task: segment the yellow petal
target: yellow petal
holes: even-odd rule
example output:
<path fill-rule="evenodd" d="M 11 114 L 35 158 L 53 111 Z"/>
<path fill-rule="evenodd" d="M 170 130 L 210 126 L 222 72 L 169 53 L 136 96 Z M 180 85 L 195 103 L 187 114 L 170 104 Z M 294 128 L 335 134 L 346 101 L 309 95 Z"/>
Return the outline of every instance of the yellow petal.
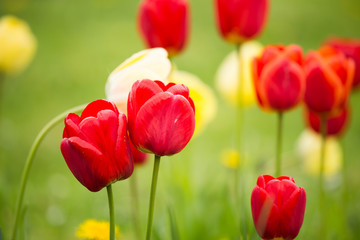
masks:
<path fill-rule="evenodd" d="M 261 44 L 255 41 L 250 41 L 244 43 L 240 49 L 241 60 L 243 61 L 241 65 L 244 69 L 240 71 L 241 77 L 239 75 L 239 71 L 240 65 L 238 59 L 238 55 L 235 50 L 229 54 L 224 60 L 217 71 L 215 79 L 215 84 L 217 89 L 226 101 L 230 104 L 236 106 L 240 105 L 240 79 L 244 81 L 242 85 L 243 85 L 242 93 L 243 99 L 242 106 L 248 106 L 254 104 L 256 101 L 256 96 L 253 84 L 252 69 L 252 62 L 254 58 L 260 54 L 263 48 Z"/>
<path fill-rule="evenodd" d="M 128 95 L 133 84 L 138 80 L 147 79 L 164 81 L 165 82 L 171 70 L 171 64 L 168 58 L 168 55 L 165 49 L 161 48 L 154 48 L 141 51 L 133 55 L 122 63 L 109 75 L 105 89 L 107 100 L 114 102 L 117 106 L 120 112 L 126 113 L 127 101 Z"/>
<path fill-rule="evenodd" d="M 320 171 L 320 165 L 321 143 L 321 139 L 320 135 L 310 130 L 305 130 L 301 135 L 298 141 L 297 146 L 298 153 L 301 158 L 304 162 L 305 170 L 314 175 L 318 175 Z M 338 173 L 341 169 L 343 161 L 343 156 L 341 147 L 338 141 L 335 137 L 328 137 L 325 142 L 325 148 L 324 171 L 324 176 L 331 177 Z"/>
<path fill-rule="evenodd" d="M 78 227 L 76 234 L 77 239 L 95 240 L 109 240 L 109 237 L 110 225 L 108 221 L 98 221 L 94 219 L 89 219 L 85 221 Z M 115 237 L 116 239 L 120 239 L 120 232 L 119 227 L 115 225 Z"/>
<path fill-rule="evenodd" d="M 33 58 L 36 50 L 37 44 L 36 40 L 27 23 L 13 16 L 8 15 L 1 18 L 0 21 L 0 73 L 7 75 L 13 75 L 17 74 L 21 72 L 26 68 Z"/>
<path fill-rule="evenodd" d="M 217 100 L 213 91 L 210 87 L 203 82 L 196 76 L 188 72 L 176 70 L 173 70 L 169 78 L 169 81 L 174 83 L 186 85 L 189 89 L 189 94 L 193 101 L 195 106 L 195 131 L 194 135 L 198 134 L 205 129 L 205 128 L 214 118 L 216 114 L 217 110 Z"/>

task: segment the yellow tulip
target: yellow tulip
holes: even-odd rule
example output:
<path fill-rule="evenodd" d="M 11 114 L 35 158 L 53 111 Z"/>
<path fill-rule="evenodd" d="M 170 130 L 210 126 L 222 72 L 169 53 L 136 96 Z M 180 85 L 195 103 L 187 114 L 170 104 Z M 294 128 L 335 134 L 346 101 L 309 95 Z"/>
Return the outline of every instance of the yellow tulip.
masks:
<path fill-rule="evenodd" d="M 0 74 L 7 75 L 13 75 L 17 74 L 21 72 L 26 68 L 33 58 L 37 47 L 37 42 L 27 23 L 13 16 L 5 16 L 0 19 Z"/>
<path fill-rule="evenodd" d="M 243 43 L 239 51 L 240 51 L 241 60 L 244 61 L 239 65 L 238 56 L 235 50 L 229 54 L 223 61 L 217 71 L 215 78 L 215 84 L 217 89 L 226 101 L 230 104 L 234 106 L 240 106 L 240 89 L 242 91 L 243 100 L 242 105 L 247 106 L 254 104 L 256 101 L 256 95 L 253 84 L 252 67 L 252 62 L 254 58 L 260 54 L 263 48 L 261 44 L 255 41 L 251 41 Z M 240 65 L 243 70 L 241 70 L 242 78 L 239 77 L 239 71 Z M 243 80 L 243 84 L 239 83 L 241 78 Z M 243 89 L 240 88 L 241 84 L 243 87 Z"/>
<path fill-rule="evenodd" d="M 189 89 L 189 94 L 194 102 L 195 108 L 195 131 L 194 135 L 196 135 L 203 131 L 208 124 L 213 120 L 216 114 L 217 110 L 217 100 L 213 91 L 210 87 L 203 82 L 196 76 L 188 72 L 176 70 L 173 70 L 169 78 L 169 81 L 174 83 L 186 85 Z"/>
<path fill-rule="evenodd" d="M 300 136 L 297 145 L 297 150 L 300 157 L 303 161 L 305 170 L 311 174 L 316 175 L 320 174 L 320 165 L 321 143 L 321 136 L 311 130 L 305 130 Z M 336 137 L 327 137 L 325 143 L 324 175 L 327 177 L 331 177 L 338 173 L 341 169 L 343 161 L 343 157 L 342 150 L 338 141 Z"/>
<path fill-rule="evenodd" d="M 78 239 L 95 240 L 109 240 L 110 225 L 108 221 L 98 221 L 93 219 L 89 219 L 85 221 L 78 227 L 78 228 L 76 232 L 76 236 Z M 119 227 L 115 225 L 115 237 L 116 239 L 120 239 L 120 232 Z"/>
<path fill-rule="evenodd" d="M 114 102 L 118 108 L 120 112 L 127 113 L 127 101 L 128 95 L 133 84 L 138 80 L 147 79 L 158 80 L 166 82 L 171 70 L 171 64 L 165 49 L 161 48 L 153 48 L 138 52 L 133 55 L 122 63 L 109 75 L 105 89 L 107 100 Z"/>
<path fill-rule="evenodd" d="M 221 161 L 224 166 L 231 169 L 237 169 L 240 164 L 240 155 L 238 151 L 233 149 L 226 149 L 222 151 L 221 157 Z"/>

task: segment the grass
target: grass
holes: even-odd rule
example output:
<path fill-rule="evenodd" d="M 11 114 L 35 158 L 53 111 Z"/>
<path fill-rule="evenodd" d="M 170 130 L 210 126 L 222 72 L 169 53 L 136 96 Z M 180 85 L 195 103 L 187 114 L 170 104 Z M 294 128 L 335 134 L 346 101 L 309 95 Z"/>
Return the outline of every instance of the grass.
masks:
<path fill-rule="evenodd" d="M 127 57 L 144 48 L 137 32 L 135 23 L 138 1 L 129 0 L 109 1 L 84 0 L 3 0 L 0 4 L 0 16 L 11 13 L 27 21 L 38 39 L 38 50 L 34 61 L 24 73 L 17 77 L 6 79 L 1 105 L 0 172 L 0 226 L 5 238 L 9 237 L 13 222 L 15 204 L 23 165 L 32 142 L 39 131 L 50 119 L 66 109 L 104 97 L 105 82 L 110 72 Z M 170 239 L 169 207 L 175 218 L 181 239 L 236 239 L 238 232 L 232 201 L 229 196 L 229 170 L 222 166 L 219 159 L 222 150 L 230 146 L 235 113 L 217 93 L 219 106 L 217 116 L 204 133 L 192 140 L 188 147 L 180 154 L 162 159 L 155 210 L 153 239 Z M 75 239 L 74 233 L 77 226 L 87 218 L 108 219 L 108 210 L 105 190 L 95 193 L 89 192 L 75 180 L 62 158 L 59 148 L 63 126 L 57 126 L 41 145 L 33 166 L 25 199 L 26 206 L 25 239 Z M 264 44 L 279 43 L 289 44 L 294 43 L 300 44 L 305 50 L 316 49 L 325 38 L 332 36 L 360 37 L 360 3 L 356 0 L 337 1 L 333 0 L 273 0 L 267 26 L 258 40 Z M 329 236 L 333 239 L 355 239 L 360 233 L 360 193 L 356 190 L 360 187 L 358 147 L 360 140 L 360 93 L 356 92 L 352 97 L 352 120 L 346 135 L 341 139 L 346 168 L 337 181 L 328 185 L 328 206 Z M 192 18 L 191 36 L 186 51 L 174 60 L 179 68 L 196 74 L 212 88 L 216 70 L 222 60 L 234 47 L 227 44 L 218 35 L 215 27 L 212 1 L 199 1 L 191 0 Z M 244 175 L 248 200 L 258 174 L 273 173 L 273 162 L 275 154 L 275 114 L 266 114 L 254 106 L 246 111 L 244 134 L 244 148 L 248 150 L 249 158 Z M 311 239 L 316 237 L 318 227 L 316 178 L 305 173 L 294 151 L 296 141 L 303 128 L 302 109 L 298 108 L 285 115 L 283 152 L 285 157 L 283 173 L 293 176 L 298 185 L 304 187 L 309 195 L 303 227 L 297 239 Z M 114 183 L 115 219 L 125 237 L 133 240 L 129 181 Z M 146 220 L 153 158 L 143 167 L 136 169 L 139 187 L 142 232 L 145 233 Z M 259 239 L 254 232 L 251 218 L 248 218 L 252 239 Z M 246 210 L 249 214 L 250 204 Z"/>

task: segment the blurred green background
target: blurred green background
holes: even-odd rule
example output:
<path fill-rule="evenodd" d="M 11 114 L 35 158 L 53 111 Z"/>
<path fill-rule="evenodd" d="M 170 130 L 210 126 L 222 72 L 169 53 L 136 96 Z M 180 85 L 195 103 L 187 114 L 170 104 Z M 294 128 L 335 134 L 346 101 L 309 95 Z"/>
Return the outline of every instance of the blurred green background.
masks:
<path fill-rule="evenodd" d="M 0 226 L 5 238 L 9 238 L 14 220 L 15 203 L 25 160 L 33 140 L 42 127 L 53 117 L 69 108 L 105 97 L 104 90 L 106 79 L 113 69 L 132 54 L 144 48 L 136 27 L 136 14 L 139 1 L 129 0 L 0 0 L 0 16 L 12 14 L 28 22 L 38 41 L 38 50 L 34 60 L 25 72 L 19 76 L 6 79 L 0 104 L 1 113 L 0 164 Z M 169 209 L 175 219 L 181 239 L 237 239 L 240 230 L 237 213 L 232 200 L 231 170 L 227 169 L 221 164 L 220 157 L 222 150 L 231 146 L 235 121 L 234 109 L 226 104 L 214 89 L 218 99 L 218 112 L 216 117 L 203 133 L 192 140 L 184 151 L 172 157 L 164 157 L 161 162 L 154 221 L 153 239 L 171 239 Z M 59 146 L 61 140 L 63 125 L 59 124 L 45 139 L 40 147 L 33 164 L 25 197 L 26 214 L 24 239 L 75 239 L 75 230 L 80 223 L 89 218 L 108 220 L 108 208 L 105 190 L 95 193 L 90 192 L 73 178 L 61 155 Z M 259 39 L 262 44 L 279 43 L 287 44 L 296 43 L 302 46 L 304 50 L 315 49 L 329 36 L 360 37 L 360 0 L 272 0 L 267 26 Z M 360 234 L 360 162 L 359 155 L 360 133 L 360 92 L 354 92 L 351 97 L 352 117 L 348 130 L 341 140 L 346 167 L 327 186 L 328 231 L 330 239 L 356 239 Z M 234 47 L 222 41 L 215 28 L 212 0 L 191 0 L 191 34 L 186 51 L 174 60 L 179 69 L 194 73 L 213 88 L 215 72 L 223 59 Z M 273 174 L 276 124 L 276 115 L 262 112 L 255 106 L 246 110 L 243 137 L 248 158 L 241 177 L 246 208 L 242 208 L 241 214 L 247 218 L 250 239 L 259 239 L 254 230 L 250 210 L 250 195 L 259 174 Z M 283 157 L 283 173 L 294 177 L 296 183 L 306 189 L 308 199 L 304 223 L 297 239 L 315 239 L 319 228 L 317 178 L 308 174 L 304 169 L 295 152 L 297 139 L 304 128 L 302 107 L 285 114 Z M 131 202 L 129 180 L 124 180 L 113 185 L 117 222 L 124 239 L 134 239 L 131 215 Z M 142 234 L 145 233 L 153 160 L 151 158 L 146 165 L 135 170 L 139 191 Z"/>

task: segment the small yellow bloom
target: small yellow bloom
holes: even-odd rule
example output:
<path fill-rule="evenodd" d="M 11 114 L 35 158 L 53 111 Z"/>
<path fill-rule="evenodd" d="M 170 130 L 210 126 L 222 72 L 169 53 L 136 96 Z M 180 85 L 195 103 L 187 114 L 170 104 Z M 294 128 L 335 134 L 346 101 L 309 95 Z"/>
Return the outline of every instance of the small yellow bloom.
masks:
<path fill-rule="evenodd" d="M 167 78 L 171 70 L 171 64 L 165 49 L 161 48 L 153 48 L 151 49 L 147 49 L 136 53 L 122 63 L 109 75 L 105 89 L 107 100 L 114 102 L 118 108 L 120 112 L 127 113 L 127 98 L 133 84 L 138 80 L 149 79 L 154 80 L 167 81 Z"/>
<path fill-rule="evenodd" d="M 249 41 L 244 43 L 240 49 L 241 60 L 243 61 L 240 65 L 238 59 L 238 55 L 235 50 L 229 54 L 224 60 L 217 71 L 215 79 L 215 83 L 216 87 L 225 100 L 230 104 L 234 106 L 240 105 L 240 96 L 239 92 L 242 91 L 243 106 L 250 106 L 256 102 L 256 95 L 253 84 L 252 67 L 252 62 L 254 58 L 260 54 L 263 48 L 261 44 L 255 41 Z M 239 70 L 240 66 L 244 70 L 240 72 L 242 75 L 241 79 L 243 80 L 243 89 L 239 89 L 241 85 L 240 83 Z"/>
<path fill-rule="evenodd" d="M 194 102 L 195 108 L 195 131 L 194 135 L 196 135 L 202 131 L 207 125 L 209 123 L 213 120 L 216 114 L 217 110 L 217 100 L 213 91 L 209 86 L 204 83 L 196 76 L 190 73 L 183 71 L 173 70 L 169 78 L 169 81 L 174 83 L 186 85 L 189 89 L 189 94 Z"/>
<path fill-rule="evenodd" d="M 10 75 L 14 75 L 19 73 L 26 68 L 33 58 L 36 50 L 37 44 L 36 40 L 27 23 L 13 16 L 5 16 L 0 19 L 0 74 Z"/>
<path fill-rule="evenodd" d="M 221 161 L 224 166 L 231 169 L 237 169 L 240 164 L 240 156 L 239 152 L 233 149 L 224 149 L 226 150 L 222 151 L 221 157 Z"/>
<path fill-rule="evenodd" d="M 304 162 L 304 166 L 306 170 L 310 173 L 314 175 L 318 175 L 320 170 L 321 139 L 320 135 L 310 130 L 305 130 L 300 136 L 297 146 L 298 153 L 301 158 Z M 343 159 L 342 150 L 338 141 L 335 137 L 327 137 L 325 144 L 324 174 L 327 177 L 331 177 L 340 171 L 342 165 Z"/>
<path fill-rule="evenodd" d="M 80 225 L 76 233 L 76 237 L 79 239 L 88 240 L 109 240 L 110 225 L 108 221 L 99 221 L 92 219 L 88 219 Z M 120 231 L 118 226 L 115 226 L 115 237 L 116 239 L 120 239 Z"/>

